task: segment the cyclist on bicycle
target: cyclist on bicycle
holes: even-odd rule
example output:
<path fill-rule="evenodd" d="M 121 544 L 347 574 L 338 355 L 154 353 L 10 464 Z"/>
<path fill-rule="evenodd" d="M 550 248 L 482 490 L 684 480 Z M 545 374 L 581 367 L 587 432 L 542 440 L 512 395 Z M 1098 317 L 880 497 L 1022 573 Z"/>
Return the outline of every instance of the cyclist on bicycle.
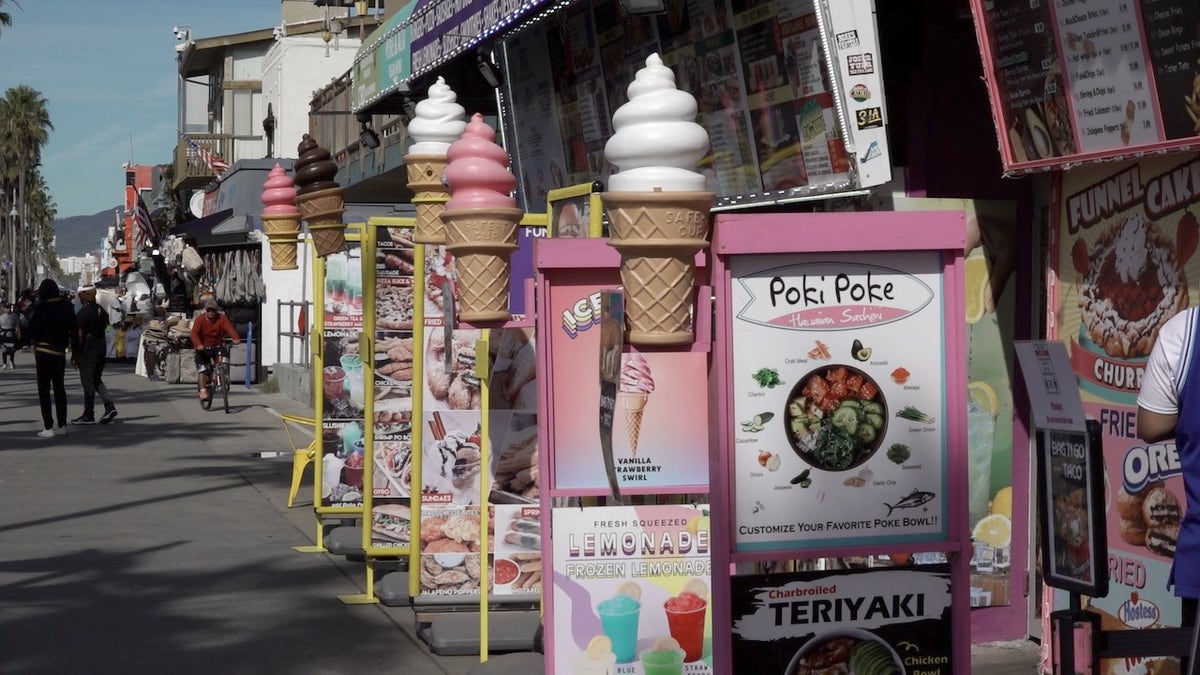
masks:
<path fill-rule="evenodd" d="M 240 343 L 240 337 L 229 320 L 220 310 L 217 302 L 210 298 L 204 301 L 204 311 L 193 320 L 190 338 L 195 351 L 195 358 L 199 387 L 199 398 L 207 399 L 208 371 L 212 364 L 214 354 L 220 349 L 223 336 L 227 335 L 235 345 Z"/>

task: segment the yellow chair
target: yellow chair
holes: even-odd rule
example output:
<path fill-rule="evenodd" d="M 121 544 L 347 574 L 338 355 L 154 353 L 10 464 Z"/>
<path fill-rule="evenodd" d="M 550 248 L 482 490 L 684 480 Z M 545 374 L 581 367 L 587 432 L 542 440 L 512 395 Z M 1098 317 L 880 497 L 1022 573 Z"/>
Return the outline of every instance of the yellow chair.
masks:
<path fill-rule="evenodd" d="M 318 439 L 316 435 L 316 423 L 314 419 L 292 415 L 280 414 L 289 442 L 293 448 L 293 472 L 287 507 L 291 509 L 299 489 L 306 466 L 314 460 L 316 454 Z M 313 429 L 313 439 L 304 447 L 298 447 L 290 424 L 305 426 Z"/>

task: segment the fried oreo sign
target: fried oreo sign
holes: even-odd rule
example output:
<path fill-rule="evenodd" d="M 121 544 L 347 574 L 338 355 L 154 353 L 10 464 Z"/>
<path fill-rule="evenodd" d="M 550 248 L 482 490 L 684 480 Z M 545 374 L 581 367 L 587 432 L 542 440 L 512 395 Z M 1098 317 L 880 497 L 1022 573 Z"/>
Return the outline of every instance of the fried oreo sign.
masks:
<path fill-rule="evenodd" d="M 886 324 L 910 317 L 928 306 L 934 298 L 933 290 L 921 280 L 907 273 L 886 267 L 850 262 L 817 262 L 797 264 L 766 270 L 753 276 L 737 279 L 749 295 L 749 300 L 737 313 L 739 319 L 764 326 L 800 330 L 846 330 Z"/>

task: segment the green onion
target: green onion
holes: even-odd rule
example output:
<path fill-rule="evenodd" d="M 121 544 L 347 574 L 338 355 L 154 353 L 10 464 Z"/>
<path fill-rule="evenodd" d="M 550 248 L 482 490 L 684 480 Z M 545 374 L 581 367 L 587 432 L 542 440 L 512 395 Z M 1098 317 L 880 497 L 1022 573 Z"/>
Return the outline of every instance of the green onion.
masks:
<path fill-rule="evenodd" d="M 926 424 L 933 424 L 935 419 L 913 406 L 906 406 L 896 413 L 897 417 Z"/>

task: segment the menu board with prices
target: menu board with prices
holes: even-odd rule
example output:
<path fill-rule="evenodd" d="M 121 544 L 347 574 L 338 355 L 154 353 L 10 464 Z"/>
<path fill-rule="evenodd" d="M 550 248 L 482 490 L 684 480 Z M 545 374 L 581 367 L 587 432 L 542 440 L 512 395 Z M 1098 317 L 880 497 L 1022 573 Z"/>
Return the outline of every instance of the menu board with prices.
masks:
<path fill-rule="evenodd" d="M 348 242 L 347 250 L 331 254 L 325 258 L 323 308 L 321 400 L 322 420 L 321 507 L 362 507 L 365 463 L 364 417 L 365 403 L 364 366 L 360 350 L 360 332 L 363 327 L 363 306 L 361 248 L 359 241 Z"/>
<path fill-rule="evenodd" d="M 1191 144 L 1200 132 L 1200 5 L 1179 0 L 1034 0 L 1023 2 L 973 1 L 976 18 L 984 27 L 984 61 L 990 83 L 993 106 L 1002 127 L 1000 135 L 1005 168 L 1011 171 L 1054 167 L 1081 160 L 1120 156 L 1136 150 L 1165 149 Z"/>

